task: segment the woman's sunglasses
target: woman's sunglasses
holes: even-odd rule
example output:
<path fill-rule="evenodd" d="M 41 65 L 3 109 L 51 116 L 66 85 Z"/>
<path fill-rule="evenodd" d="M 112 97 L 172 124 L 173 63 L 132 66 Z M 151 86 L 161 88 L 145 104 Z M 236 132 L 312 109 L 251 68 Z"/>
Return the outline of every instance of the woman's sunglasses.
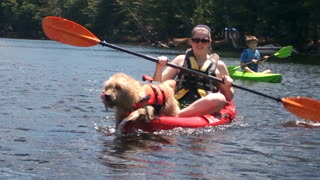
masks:
<path fill-rule="evenodd" d="M 210 40 L 208 39 L 197 38 L 193 38 L 191 39 L 193 43 L 199 43 L 200 42 L 205 43 L 209 43 Z"/>

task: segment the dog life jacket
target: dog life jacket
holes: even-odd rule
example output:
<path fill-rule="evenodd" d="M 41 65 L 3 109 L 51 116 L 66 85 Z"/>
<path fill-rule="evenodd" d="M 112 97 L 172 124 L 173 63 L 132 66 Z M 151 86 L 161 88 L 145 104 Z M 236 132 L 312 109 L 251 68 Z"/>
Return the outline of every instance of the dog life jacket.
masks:
<path fill-rule="evenodd" d="M 158 85 L 149 84 L 145 84 L 143 87 L 143 88 L 145 92 L 146 96 L 139 101 L 138 103 L 134 104 L 133 108 L 134 110 L 140 108 L 144 107 L 147 105 L 151 105 L 153 106 L 155 110 L 155 114 L 160 114 L 160 112 L 164 109 L 166 101 L 168 100 L 169 96 L 169 92 L 167 88 L 163 88 Z"/>
<path fill-rule="evenodd" d="M 208 92 L 218 92 L 219 88 L 217 82 L 204 77 L 200 77 L 187 72 L 180 71 L 178 75 L 177 82 L 177 87 L 178 91 L 175 94 L 175 98 L 178 100 L 184 97 L 191 89 L 193 93 L 197 93 L 201 97 L 207 96 Z M 192 50 L 187 50 L 186 53 L 185 57 L 184 64 L 183 66 L 196 71 L 213 76 L 216 76 L 215 71 L 217 67 L 218 60 L 217 63 L 213 63 L 213 61 L 209 59 L 205 61 L 202 67 L 199 67 L 199 66 L 194 55 Z"/>

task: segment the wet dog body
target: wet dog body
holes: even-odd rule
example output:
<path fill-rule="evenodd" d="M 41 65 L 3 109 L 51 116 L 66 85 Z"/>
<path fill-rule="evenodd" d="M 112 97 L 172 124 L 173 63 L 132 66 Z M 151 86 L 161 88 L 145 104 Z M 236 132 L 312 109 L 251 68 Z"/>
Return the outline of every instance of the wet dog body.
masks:
<path fill-rule="evenodd" d="M 179 110 L 178 103 L 174 96 L 175 80 L 170 80 L 166 81 L 161 84 L 157 85 L 149 85 L 151 84 L 142 85 L 137 81 L 129 76 L 123 73 L 117 73 L 104 83 L 104 89 L 102 95 L 103 102 L 107 107 L 115 109 L 116 129 L 122 129 L 127 121 L 131 121 L 138 120 L 147 121 L 152 119 L 156 116 L 166 115 L 167 116 L 176 116 Z"/>

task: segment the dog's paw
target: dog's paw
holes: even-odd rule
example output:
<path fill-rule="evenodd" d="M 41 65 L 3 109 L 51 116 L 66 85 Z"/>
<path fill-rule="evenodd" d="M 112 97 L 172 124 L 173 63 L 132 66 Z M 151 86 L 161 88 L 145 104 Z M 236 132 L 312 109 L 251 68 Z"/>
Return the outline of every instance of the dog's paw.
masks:
<path fill-rule="evenodd" d="M 122 134 L 123 134 L 125 126 L 126 126 L 127 122 L 132 121 L 133 121 L 137 120 L 140 116 L 140 114 L 138 110 L 136 111 L 134 111 L 131 113 L 125 118 L 121 121 L 117 127 L 117 133 Z"/>
<path fill-rule="evenodd" d="M 116 133 L 116 136 L 122 136 L 120 135 L 124 134 L 124 129 L 128 121 L 127 119 L 123 119 L 117 127 L 116 131 L 115 135 Z"/>
<path fill-rule="evenodd" d="M 132 121 L 136 120 L 140 117 L 141 113 L 139 110 L 141 109 L 134 111 L 127 116 L 124 120 L 128 121 Z"/>

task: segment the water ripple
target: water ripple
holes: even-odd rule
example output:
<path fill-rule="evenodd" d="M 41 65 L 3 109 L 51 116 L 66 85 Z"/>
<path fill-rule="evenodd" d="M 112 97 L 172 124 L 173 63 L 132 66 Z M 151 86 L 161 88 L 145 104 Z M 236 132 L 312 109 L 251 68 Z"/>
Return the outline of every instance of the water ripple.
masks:
<path fill-rule="evenodd" d="M 99 96 L 104 81 L 117 72 L 124 72 L 139 80 L 142 74 L 152 74 L 155 67 L 155 63 L 100 46 L 86 48 L 74 47 L 51 41 L 43 41 L 8 39 L 0 39 L 0 102 L 0 119 L 0 179 L 198 179 L 319 179 L 320 160 L 319 155 L 319 124 L 301 120 L 283 108 L 281 103 L 237 89 L 234 100 L 238 110 L 236 120 L 230 124 L 217 127 L 210 127 L 195 129 L 184 129 L 178 128 L 168 131 L 162 131 L 151 134 L 143 132 L 119 137 L 115 135 L 114 111 L 105 111 Z M 276 97 L 307 96 L 320 100 L 319 88 L 320 68 L 316 65 L 309 65 L 284 62 L 271 61 L 266 67 L 283 74 L 283 82 L 275 84 L 235 80 L 235 84 L 268 94 Z M 167 54 L 171 60 L 179 51 L 126 45 L 126 48 L 155 56 Z M 239 64 L 238 58 L 221 57 L 227 65 Z"/>

